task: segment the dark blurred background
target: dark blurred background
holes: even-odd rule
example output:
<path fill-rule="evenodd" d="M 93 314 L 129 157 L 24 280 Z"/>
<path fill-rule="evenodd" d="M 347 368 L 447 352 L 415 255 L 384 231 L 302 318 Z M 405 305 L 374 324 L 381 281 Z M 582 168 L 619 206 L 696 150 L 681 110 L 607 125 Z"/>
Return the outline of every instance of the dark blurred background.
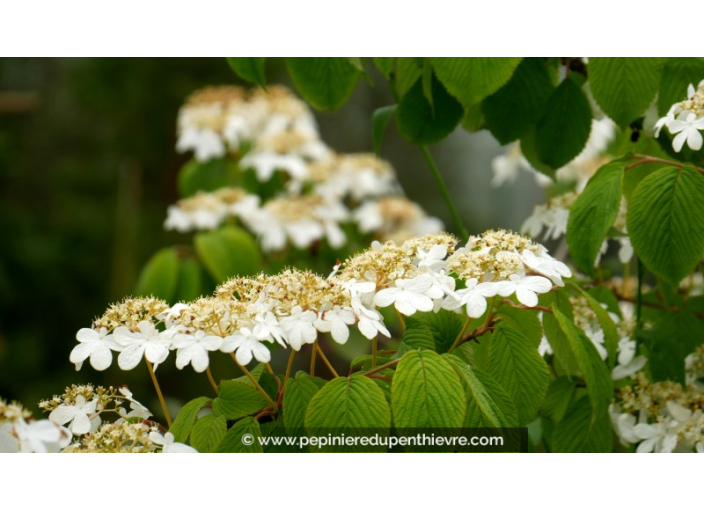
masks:
<path fill-rule="evenodd" d="M 50 397 L 72 383 L 129 384 L 133 389 L 148 381 L 146 370 L 120 371 L 115 365 L 103 373 L 95 372 L 87 362 L 78 374 L 68 360 L 78 329 L 85 327 L 111 303 L 132 292 L 141 267 L 156 250 L 191 238 L 162 230 L 167 206 L 177 200 L 176 175 L 189 156 L 175 153 L 175 122 L 178 109 L 188 94 L 205 85 L 239 83 L 224 59 L 0 59 L 0 397 L 20 400 L 32 410 L 40 399 Z M 489 228 L 518 228 L 542 193 L 528 174 L 520 175 L 518 182 L 495 191 L 489 186 L 492 158 L 503 151 L 487 132 L 471 134 L 459 130 L 432 149 L 470 232 L 477 233 Z M 376 108 L 393 103 L 387 83 L 369 67 L 374 86 L 361 80 L 350 102 L 337 112 L 317 113 L 323 139 L 338 152 L 371 152 L 371 115 Z M 394 165 L 407 195 L 432 215 L 442 218 L 450 231 L 453 225 L 419 150 L 399 138 L 390 125 L 381 154 Z M 270 59 L 267 64 L 268 82 L 290 85 L 282 60 Z M 189 371 L 185 399 L 210 390 L 208 382 Z M 168 395 L 175 368 L 168 360 L 159 371 L 164 374 L 164 390 Z M 136 396 L 154 409 L 151 387 L 145 386 Z"/>

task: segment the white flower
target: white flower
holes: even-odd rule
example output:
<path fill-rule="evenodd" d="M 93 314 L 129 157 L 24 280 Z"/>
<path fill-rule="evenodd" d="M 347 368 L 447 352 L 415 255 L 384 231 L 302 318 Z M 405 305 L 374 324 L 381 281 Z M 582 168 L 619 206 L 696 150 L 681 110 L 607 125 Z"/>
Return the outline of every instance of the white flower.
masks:
<path fill-rule="evenodd" d="M 107 329 L 103 327 L 99 330 L 83 328 L 78 331 L 76 338 L 80 343 L 74 347 L 70 355 L 70 361 L 75 364 L 76 370 L 80 370 L 84 361 L 89 357 L 91 366 L 98 371 L 106 370 L 112 363 L 112 351 L 119 351 L 122 349 L 115 341 L 112 334 L 108 334 Z"/>
<path fill-rule="evenodd" d="M 503 297 L 507 297 L 515 293 L 519 302 L 529 307 L 535 307 L 538 303 L 538 299 L 537 295 L 551 291 L 552 286 L 551 282 L 546 278 L 539 276 L 527 276 L 512 274 L 508 280 L 496 282 L 497 294 Z"/>
<path fill-rule="evenodd" d="M 452 294 L 447 296 L 443 302 L 442 307 L 448 310 L 455 310 L 466 305 L 466 312 L 469 317 L 478 318 L 484 314 L 487 308 L 487 303 L 486 298 L 496 296 L 498 289 L 495 282 L 488 282 L 478 283 L 477 278 L 471 278 L 465 282 L 467 288 L 457 290 Z"/>
<path fill-rule="evenodd" d="M 555 259 L 546 252 L 537 257 L 532 251 L 526 249 L 520 254 L 521 261 L 528 267 L 534 271 L 539 273 L 547 277 L 555 284 L 559 286 L 565 286 L 561 277 L 571 277 L 572 274 L 569 268 L 563 263 Z"/>
<path fill-rule="evenodd" d="M 253 332 L 248 328 L 241 328 L 236 334 L 225 337 L 220 351 L 228 353 L 234 351 L 238 363 L 242 365 L 247 365 L 255 358 L 262 363 L 268 363 L 271 358 L 271 354 L 268 348 L 262 342 L 262 340 L 256 338 Z"/>
<path fill-rule="evenodd" d="M 211 129 L 201 129 L 190 127 L 182 131 L 177 142 L 176 148 L 178 152 L 185 152 L 193 149 L 196 160 L 203 162 L 216 158 L 224 156 L 226 151 L 225 145 L 218 133 Z"/>
<path fill-rule="evenodd" d="M 157 432 L 151 432 L 149 435 L 149 439 L 154 443 L 162 446 L 162 453 L 199 453 L 196 449 L 190 446 L 181 443 L 175 442 L 175 438 L 173 434 L 169 432 L 167 432 L 163 435 Z"/>
<path fill-rule="evenodd" d="M 305 161 L 299 156 L 291 154 L 280 155 L 274 152 L 266 151 L 255 153 L 251 153 L 247 155 L 242 159 L 240 164 L 242 168 L 250 168 L 254 169 L 258 180 L 264 182 L 270 180 L 276 170 L 287 172 L 294 180 L 300 181 L 305 179 L 308 175 L 308 170 Z"/>
<path fill-rule="evenodd" d="M 680 152 L 686 140 L 690 149 L 697 151 L 702 148 L 703 140 L 702 134 L 698 131 L 704 130 L 704 117 L 698 119 L 693 112 L 684 111 L 674 120 L 670 121 L 667 125 L 669 131 L 673 134 L 677 134 L 673 140 L 673 147 L 676 152 Z"/>
<path fill-rule="evenodd" d="M 96 411 L 98 400 L 94 399 L 89 402 L 86 401 L 83 395 L 77 395 L 74 405 L 69 405 L 61 404 L 48 415 L 50 420 L 59 425 L 68 425 L 69 430 L 76 435 L 81 435 L 96 430 L 101 423 L 101 419 L 99 415 Z"/>
<path fill-rule="evenodd" d="M 659 453 L 671 453 L 677 445 L 678 439 L 677 434 L 670 432 L 667 425 L 663 422 L 651 424 L 640 423 L 634 426 L 634 432 L 636 436 L 644 441 L 638 445 L 636 453 L 648 453 L 652 452 Z"/>
<path fill-rule="evenodd" d="M 654 137 L 656 138 L 659 136 L 661 129 L 667 125 L 675 120 L 675 111 L 678 107 L 678 104 L 673 104 L 665 116 L 661 118 L 655 123 L 654 128 Z"/>
<path fill-rule="evenodd" d="M 139 418 L 145 420 L 149 419 L 152 415 L 150 411 L 142 404 L 134 399 L 130 390 L 126 387 L 122 387 L 118 390 L 125 398 L 126 400 L 130 402 L 130 411 L 128 412 L 122 407 L 118 407 L 118 413 L 122 419 L 127 420 L 131 418 Z"/>
<path fill-rule="evenodd" d="M 164 228 L 167 230 L 175 230 L 179 232 L 189 232 L 192 228 L 192 222 L 191 215 L 176 205 L 170 205 L 167 209 L 167 218 L 164 223 Z"/>
<path fill-rule="evenodd" d="M 378 306 L 385 307 L 393 304 L 398 311 L 407 316 L 413 315 L 417 311 L 430 312 L 433 308 L 433 302 L 425 293 L 431 289 L 434 280 L 427 274 L 423 274 L 413 279 L 397 279 L 395 282 L 396 287 L 389 288 L 380 290 L 374 297 L 374 303 Z"/>
<path fill-rule="evenodd" d="M 383 316 L 376 310 L 370 309 L 364 306 L 364 305 L 359 297 L 353 297 L 351 301 L 353 310 L 359 321 L 358 324 L 358 328 L 363 335 L 369 339 L 373 339 L 380 333 L 390 338 L 391 334 L 385 326 L 383 322 Z"/>
<path fill-rule="evenodd" d="M 138 324 L 139 332 L 133 332 L 123 326 L 116 328 L 114 332 L 114 339 L 123 349 L 118 358 L 118 365 L 123 370 L 131 370 L 138 364 L 142 357 L 146 357 L 153 365 L 154 370 L 168 357 L 170 344 L 169 335 L 164 335 L 157 330 L 153 322 L 147 321 L 143 321 Z"/>
<path fill-rule="evenodd" d="M 352 310 L 348 309 L 344 309 L 337 305 L 333 309 L 322 312 L 319 318 L 314 322 L 316 328 L 321 332 L 326 333 L 330 332 L 333 339 L 340 344 L 345 344 L 349 337 L 349 325 L 355 324 L 356 318 Z"/>
<path fill-rule="evenodd" d="M 21 419 L 14 424 L 14 434 L 16 435 L 18 443 L 18 451 L 21 453 L 56 453 L 69 444 L 72 437 L 68 430 L 49 420 L 45 420 L 33 421 L 28 423 Z"/>
<path fill-rule="evenodd" d="M 303 311 L 300 306 L 295 306 L 291 311 L 291 315 L 280 320 L 280 325 L 286 334 L 289 345 L 298 352 L 304 344 L 310 344 L 314 343 L 317 337 L 317 331 L 313 323 L 317 320 L 317 315 L 314 311 L 310 310 Z"/>
<path fill-rule="evenodd" d="M 283 329 L 280 327 L 279 322 L 275 315 L 270 310 L 257 315 L 254 320 L 255 322 L 252 331 L 255 338 L 260 341 L 266 341 L 273 342 L 275 339 L 282 347 L 286 348 L 286 342 L 284 338 L 286 335 Z"/>
<path fill-rule="evenodd" d="M 445 259 L 447 255 L 447 247 L 443 245 L 435 245 L 427 252 L 418 247 L 416 256 L 417 258 L 417 265 L 419 269 L 425 269 L 431 272 L 436 272 L 444 268 L 446 264 Z"/>
<path fill-rule="evenodd" d="M 219 349 L 223 342 L 223 338 L 212 335 L 208 335 L 203 331 L 200 330 L 191 335 L 180 334 L 175 336 L 173 340 L 172 347 L 177 349 L 176 368 L 181 369 L 191 363 L 196 372 L 201 373 L 206 370 L 209 365 L 209 358 L 208 351 L 215 351 Z"/>

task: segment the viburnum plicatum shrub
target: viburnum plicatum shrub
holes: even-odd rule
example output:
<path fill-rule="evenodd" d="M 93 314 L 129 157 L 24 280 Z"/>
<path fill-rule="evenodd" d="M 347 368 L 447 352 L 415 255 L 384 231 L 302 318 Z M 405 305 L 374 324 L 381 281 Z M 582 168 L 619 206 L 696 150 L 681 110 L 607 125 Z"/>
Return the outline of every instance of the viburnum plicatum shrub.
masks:
<path fill-rule="evenodd" d="M 702 153 L 704 60 L 697 58 L 286 58 L 286 66 L 303 103 L 285 89 L 265 83 L 265 58 L 228 58 L 235 73 L 261 88 L 212 87 L 195 92 L 179 111 L 177 150 L 194 154 L 178 176 L 182 199 L 168 209 L 165 228 L 194 234 L 192 249 L 182 245 L 162 250 L 145 266 L 134 297 L 115 304 L 79 333 L 69 361 L 103 371 L 114 363 L 122 370 L 147 370 L 162 404 L 166 423 L 158 424 L 126 387 L 73 386 L 41 405 L 49 419 L 33 421 L 18 403 L 0 405 L 0 449 L 7 451 L 153 451 L 246 452 L 276 449 L 243 439 L 368 430 L 391 436 L 405 429 L 450 430 L 527 428 L 531 452 L 704 452 L 704 280 L 700 271 L 704 245 L 704 160 Z M 527 171 L 545 191 L 545 199 L 523 223 L 520 234 L 501 229 L 468 235 L 427 146 L 443 139 L 459 126 L 471 132 L 486 128 L 507 150 L 492 163 L 494 186 L 507 185 Z M 372 155 L 337 155 L 321 140 L 310 108 L 335 109 L 344 105 L 361 78 L 388 83 L 396 103 L 379 109 L 372 118 L 375 153 L 392 118 L 400 134 L 420 149 L 450 210 L 459 239 L 403 195 L 390 164 Z M 171 363 L 209 378 L 213 392 L 186 403 L 172 422 L 156 375 L 161 364 Z M 344 363 L 331 355 L 336 344 L 364 344 L 367 353 Z M 231 358 L 232 374 L 212 374 L 214 357 Z M 297 355 L 311 361 L 309 370 L 292 371 Z"/>

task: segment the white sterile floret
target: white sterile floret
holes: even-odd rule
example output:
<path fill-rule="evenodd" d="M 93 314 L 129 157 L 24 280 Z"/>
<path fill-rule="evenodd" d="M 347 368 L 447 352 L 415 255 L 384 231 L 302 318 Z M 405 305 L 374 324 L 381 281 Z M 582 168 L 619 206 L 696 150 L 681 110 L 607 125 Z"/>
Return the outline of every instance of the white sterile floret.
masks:
<path fill-rule="evenodd" d="M 374 303 L 378 306 L 385 307 L 393 304 L 398 311 L 407 316 L 413 315 L 417 311 L 428 312 L 433 309 L 433 301 L 426 293 L 430 290 L 433 284 L 433 280 L 431 276 L 427 274 L 423 274 L 413 279 L 397 279 L 394 287 L 380 290 L 374 297 Z"/>
<path fill-rule="evenodd" d="M 68 429 L 75 435 L 81 435 L 96 430 L 101 423 L 101 419 L 97 411 L 98 399 L 92 399 L 88 403 L 83 395 L 76 395 L 75 404 L 61 404 L 49 414 L 49 419 L 53 422 L 60 425 L 67 425 Z"/>
<path fill-rule="evenodd" d="M 380 333 L 390 338 L 391 334 L 385 326 L 383 322 L 383 316 L 376 310 L 367 308 L 362 302 L 359 297 L 352 297 L 351 304 L 354 312 L 358 319 L 358 329 L 366 338 L 371 339 L 375 338 Z"/>
<path fill-rule="evenodd" d="M 176 148 L 178 152 L 185 152 L 193 150 L 196 161 L 205 162 L 211 159 L 224 156 L 226 152 L 225 144 L 218 133 L 211 129 L 186 128 L 180 135 L 177 142 Z"/>
<path fill-rule="evenodd" d="M 69 444 L 72 437 L 70 432 L 56 423 L 49 420 L 42 420 L 26 422 L 25 420 L 20 418 L 13 424 L 7 424 L 0 426 L 0 436 L 2 436 L 2 428 L 6 425 L 10 425 L 7 429 L 12 431 L 13 437 L 9 437 L 16 442 L 8 449 L 4 447 L 2 439 L 0 437 L 0 452 L 37 453 L 57 453 L 63 448 Z"/>
<path fill-rule="evenodd" d="M 442 303 L 442 308 L 449 310 L 456 310 L 466 305 L 466 312 L 469 317 L 478 318 L 484 314 L 487 308 L 487 298 L 497 295 L 498 288 L 494 282 L 486 282 L 478 283 L 477 278 L 471 278 L 465 282 L 467 287 L 456 291 L 452 294 L 447 296 Z"/>
<path fill-rule="evenodd" d="M 130 412 L 126 411 L 121 405 L 117 410 L 118 413 L 123 420 L 128 420 L 132 418 L 139 418 L 145 420 L 149 419 L 152 415 L 148 408 L 133 398 L 132 392 L 126 387 L 122 387 L 118 390 L 130 404 Z"/>
<path fill-rule="evenodd" d="M 272 312 L 266 311 L 255 316 L 252 330 L 254 337 L 260 341 L 266 341 L 273 342 L 274 340 L 286 349 L 285 332 L 281 327 L 277 318 Z"/>
<path fill-rule="evenodd" d="M 546 278 L 539 276 L 526 276 L 515 274 L 509 275 L 509 280 L 496 282 L 496 290 L 497 294 L 503 297 L 507 297 L 515 293 L 519 302 L 532 308 L 538 304 L 538 298 L 537 294 L 542 294 L 548 292 L 552 289 L 552 283 Z"/>
<path fill-rule="evenodd" d="M 234 352 L 238 363 L 242 365 L 247 365 L 251 362 L 253 358 L 262 363 L 268 363 L 271 358 L 271 354 L 268 348 L 263 344 L 261 340 L 255 337 L 254 333 L 250 329 L 245 327 L 240 329 L 236 334 L 225 337 L 220 350 L 223 352 L 230 353 Z"/>
<path fill-rule="evenodd" d="M 634 433 L 639 439 L 643 440 L 636 449 L 636 453 L 669 453 L 673 451 L 677 445 L 678 439 L 676 433 L 671 432 L 667 424 L 662 422 L 650 424 L 640 423 L 634 426 Z"/>
<path fill-rule="evenodd" d="M 170 347 L 170 338 L 157 330 L 153 322 L 149 321 L 141 321 L 138 325 L 139 332 L 134 332 L 123 326 L 116 328 L 114 332 L 114 339 L 123 349 L 118 358 L 118 364 L 122 370 L 130 370 L 137 366 L 142 358 L 144 357 L 154 365 L 153 369 L 156 370 L 159 364 L 163 362 L 168 356 Z"/>
<path fill-rule="evenodd" d="M 201 373 L 207 369 L 209 365 L 209 357 L 208 352 L 217 351 L 221 347 L 223 340 L 220 336 L 208 335 L 203 331 L 197 331 L 193 334 L 179 334 L 175 336 L 172 342 L 172 348 L 177 348 L 176 368 L 183 369 L 187 364 L 192 364 L 194 371 Z"/>
<path fill-rule="evenodd" d="M 572 274 L 569 268 L 563 263 L 553 258 L 546 253 L 544 253 L 539 256 L 529 250 L 524 250 L 521 254 L 521 261 L 528 267 L 534 271 L 539 273 L 550 279 L 555 285 L 564 286 L 563 277 L 570 278 Z"/>
<path fill-rule="evenodd" d="M 700 130 L 704 130 L 704 117 L 698 118 L 695 113 L 684 111 L 677 118 L 668 123 L 668 128 L 671 133 L 676 135 L 673 141 L 673 147 L 676 152 L 680 152 L 686 140 L 689 148 L 696 151 L 702 149 L 703 139 Z"/>
<path fill-rule="evenodd" d="M 175 442 L 175 438 L 173 434 L 169 432 L 167 432 L 163 435 L 158 432 L 150 432 L 149 437 L 150 441 L 158 445 L 162 446 L 162 453 L 198 453 L 197 449 L 182 443 Z"/>
<path fill-rule="evenodd" d="M 122 349 L 115 341 L 112 334 L 108 334 L 107 328 L 103 327 L 97 330 L 95 329 L 83 328 L 79 330 L 76 337 L 80 344 L 75 346 L 70 355 L 70 361 L 75 364 L 76 370 L 80 370 L 85 360 L 90 357 L 90 363 L 93 368 L 99 371 L 105 370 L 111 365 L 113 357 L 111 351 L 119 351 Z"/>
<path fill-rule="evenodd" d="M 317 314 L 311 310 L 304 310 L 299 306 L 294 306 L 289 317 L 283 317 L 280 321 L 280 325 L 285 332 L 289 344 L 294 350 L 299 351 L 304 344 L 313 344 L 317 338 L 317 331 L 313 323 L 317 320 Z"/>
<path fill-rule="evenodd" d="M 321 312 L 319 317 L 314 324 L 318 331 L 325 333 L 330 333 L 333 339 L 340 344 L 345 344 L 349 337 L 349 326 L 355 324 L 357 320 L 352 310 L 335 305 L 333 309 L 328 310 Z"/>

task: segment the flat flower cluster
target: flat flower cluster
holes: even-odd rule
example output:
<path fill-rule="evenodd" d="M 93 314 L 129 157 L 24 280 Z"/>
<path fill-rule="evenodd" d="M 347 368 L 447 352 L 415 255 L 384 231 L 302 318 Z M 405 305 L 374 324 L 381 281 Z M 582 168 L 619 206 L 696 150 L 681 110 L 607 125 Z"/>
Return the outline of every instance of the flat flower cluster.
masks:
<path fill-rule="evenodd" d="M 690 84 L 687 91 L 687 99 L 672 105 L 665 116 L 659 119 L 655 125 L 655 137 L 659 136 L 661 130 L 664 126 L 671 134 L 675 135 L 672 141 L 673 149 L 677 152 L 681 151 L 685 142 L 691 150 L 697 151 L 701 149 L 703 144 L 703 138 L 700 131 L 704 130 L 704 80 L 702 80 L 695 89 L 694 85 Z"/>
<path fill-rule="evenodd" d="M 704 352 L 700 349 L 691 356 L 687 372 L 688 384 L 684 387 L 678 383 L 666 381 L 649 384 L 644 373 L 639 373 L 635 384 L 621 389 L 617 403 L 611 406 L 610 412 L 614 429 L 624 446 L 637 445 L 636 453 L 704 452 L 704 413 L 702 409 L 704 402 L 704 390 L 699 380 L 704 374 L 700 371 L 704 364 Z M 692 365 L 696 366 L 699 370 L 698 374 Z"/>
<path fill-rule="evenodd" d="M 91 329 L 82 329 L 77 336 L 79 342 L 70 355 L 78 370 L 86 359 L 99 371 L 111 365 L 113 352 L 118 352 L 118 366 L 124 370 L 132 370 L 144 357 L 155 369 L 175 350 L 178 369 L 190 365 L 198 372 L 206 371 L 213 352 L 229 353 L 243 366 L 254 360 L 265 363 L 270 361 L 272 344 L 297 351 L 326 334 L 340 344 L 347 342 L 352 326 L 370 340 L 380 334 L 391 336 L 378 309 L 393 306 L 404 316 L 447 309 L 476 318 L 484 314 L 489 299 L 498 296 L 515 299 L 527 307 L 538 305 L 538 296 L 564 284 L 562 278 L 572 276 L 569 268 L 549 255 L 544 247 L 523 236 L 500 230 L 472 237 L 465 246 L 457 248 L 457 239 L 445 233 L 409 239 L 402 244 L 374 242 L 370 248 L 338 265 L 327 278 L 305 271 L 289 269 L 275 275 L 261 275 L 251 278 L 238 277 L 221 284 L 212 296 L 172 306 L 155 298 L 127 299 L 110 307 L 103 316 L 95 320 Z"/>
<path fill-rule="evenodd" d="M 175 442 L 172 434 L 162 432 L 158 425 L 148 420 L 151 416 L 149 410 L 133 398 L 127 387 L 115 388 L 94 387 L 90 385 L 72 385 L 62 394 L 40 403 L 40 408 L 50 413 L 47 420 L 30 420 L 31 414 L 18 404 L 0 401 L 0 452 L 45 453 L 120 452 L 144 453 L 148 452 L 177 453 L 196 452 L 192 447 Z M 116 416 L 115 422 L 103 422 L 101 416 L 111 413 Z"/>
<path fill-rule="evenodd" d="M 241 188 L 227 188 L 186 198 L 169 207 L 165 227 L 182 232 L 215 229 L 229 218 L 238 220 L 258 237 L 264 251 L 280 251 L 290 244 L 301 249 L 325 238 L 335 250 L 344 245 L 347 239 L 341 224 L 355 224 L 359 232 L 384 240 L 399 240 L 440 231 L 443 227 L 441 221 L 430 217 L 416 204 L 404 197 L 392 165 L 370 154 L 336 154 L 320 140 L 314 118 L 307 105 L 282 87 L 270 87 L 267 92 L 258 90 L 248 93 L 238 87 L 211 87 L 194 93 L 180 111 L 178 123 L 179 136 L 177 150 L 193 151 L 198 161 L 227 157 L 241 171 L 251 171 L 258 182 L 267 183 L 278 175 L 279 193 L 264 202 L 259 195 Z"/>

